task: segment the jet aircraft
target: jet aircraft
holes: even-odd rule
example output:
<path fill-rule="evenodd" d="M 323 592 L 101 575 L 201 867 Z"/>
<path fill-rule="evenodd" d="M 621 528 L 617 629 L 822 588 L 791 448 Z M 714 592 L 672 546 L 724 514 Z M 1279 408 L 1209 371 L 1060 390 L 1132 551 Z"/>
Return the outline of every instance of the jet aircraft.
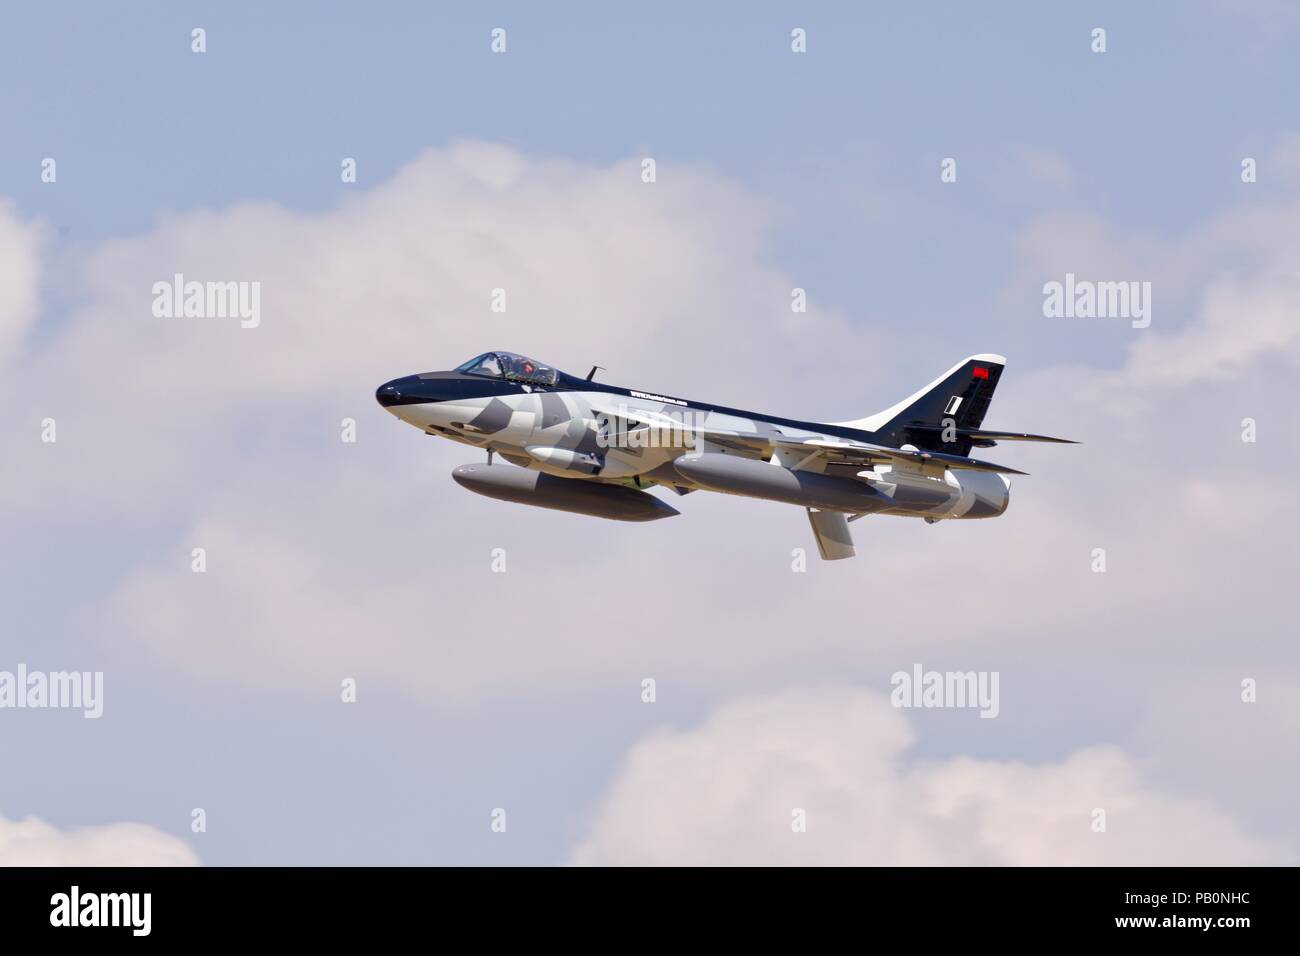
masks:
<path fill-rule="evenodd" d="M 492 498 L 617 520 L 648 522 L 680 513 L 645 489 L 664 485 L 681 496 L 701 489 L 776 501 L 805 508 L 821 557 L 830 561 L 855 555 L 849 522 L 873 514 L 919 517 L 927 521 L 997 517 L 1008 508 L 1010 476 L 1025 472 L 967 456 L 1002 441 L 1072 442 L 1040 435 L 984 429 L 983 421 L 1007 360 L 996 354 L 980 354 L 964 359 L 925 387 L 879 414 L 835 424 L 799 421 L 597 382 L 594 367 L 585 380 L 516 353 L 492 350 L 447 371 L 408 375 L 381 385 L 375 397 L 392 414 L 427 433 L 486 450 L 486 462 L 459 466 L 451 476 L 463 487 Z"/>

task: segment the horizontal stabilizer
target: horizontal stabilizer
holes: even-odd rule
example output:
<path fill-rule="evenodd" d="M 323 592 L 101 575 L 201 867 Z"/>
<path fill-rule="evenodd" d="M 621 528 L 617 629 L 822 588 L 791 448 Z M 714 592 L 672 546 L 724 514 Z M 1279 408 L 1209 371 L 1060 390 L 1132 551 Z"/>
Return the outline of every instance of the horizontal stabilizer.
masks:
<path fill-rule="evenodd" d="M 915 451 L 870 445 L 813 439 L 798 443 L 781 443 L 787 447 L 826 449 L 827 453 L 851 461 L 858 461 L 868 464 L 876 463 L 910 465 L 919 467 L 940 466 L 951 469 L 979 471 L 1025 476 L 1024 472 L 994 463 L 936 451 Z"/>
<path fill-rule="evenodd" d="M 965 441 L 986 447 L 998 441 L 1021 441 L 1078 444 L 1073 440 L 1034 434 L 990 430 L 984 429 L 956 428 L 947 433 L 953 436 L 954 444 Z M 938 435 L 942 436 L 945 432 L 945 427 L 941 425 L 914 424 L 907 427 L 907 431 L 929 436 Z"/>

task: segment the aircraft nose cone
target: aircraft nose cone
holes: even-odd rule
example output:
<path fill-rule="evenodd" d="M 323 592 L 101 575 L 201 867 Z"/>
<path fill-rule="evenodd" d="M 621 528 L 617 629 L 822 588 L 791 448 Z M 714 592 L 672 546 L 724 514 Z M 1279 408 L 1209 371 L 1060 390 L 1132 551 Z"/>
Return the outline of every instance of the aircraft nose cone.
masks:
<path fill-rule="evenodd" d="M 400 377 L 390 381 L 379 387 L 374 395 L 381 406 L 390 409 L 395 406 L 416 405 L 448 401 L 463 394 L 460 375 L 452 372 L 433 372 Z"/>
<path fill-rule="evenodd" d="M 400 403 L 402 399 L 402 395 L 400 389 L 401 379 L 397 379 L 389 382 L 379 387 L 375 394 L 375 398 L 380 405 L 386 408 Z"/>

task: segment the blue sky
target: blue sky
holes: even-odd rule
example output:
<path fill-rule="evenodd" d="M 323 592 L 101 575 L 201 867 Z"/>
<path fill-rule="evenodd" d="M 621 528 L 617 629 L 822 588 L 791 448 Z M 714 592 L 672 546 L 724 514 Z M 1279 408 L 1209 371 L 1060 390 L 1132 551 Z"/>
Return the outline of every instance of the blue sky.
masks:
<path fill-rule="evenodd" d="M 965 646 L 935 637 L 934 657 L 1024 675 L 995 731 L 918 715 L 920 755 L 1045 762 L 1095 743 L 1123 745 L 1143 767 L 1161 764 L 1151 676 L 1132 675 L 1062 714 L 1053 675 L 1069 669 L 1096 688 L 1113 669 L 1069 628 L 1105 622 L 1102 658 L 1140 633 L 1131 622 L 1155 614 L 1154 632 L 1174 643 L 1199 612 L 1218 629 L 1244 614 L 1266 633 L 1283 622 L 1268 592 L 1246 609 L 1199 606 L 1195 580 L 1246 593 L 1286 564 L 1245 562 L 1226 575 L 1168 528 L 1133 531 L 1149 566 L 1194 570 L 1108 598 L 1016 561 L 1046 541 L 1086 553 L 1093 536 L 1162 510 L 1168 473 L 1135 462 L 1143 450 L 1163 449 L 1181 467 L 1200 467 L 1191 442 L 1205 441 L 1224 470 L 1264 480 L 1291 466 L 1291 450 L 1261 443 L 1262 468 L 1237 462 L 1236 421 L 1278 403 L 1295 344 L 1279 337 L 1238 366 L 1147 394 L 1160 355 L 1189 356 L 1212 294 L 1206 261 L 1234 268 L 1244 297 L 1291 273 L 1283 210 L 1294 207 L 1298 167 L 1289 165 L 1300 18 L 1288 4 L 654 4 L 136 4 L 66 3 L 8 9 L 0 33 L 0 87 L 6 91 L 0 189 L 16 222 L 43 224 L 38 301 L 11 384 L 25 404 L 4 438 L 17 443 L 31 416 L 70 390 L 67 464 L 36 463 L 27 444 L 0 532 L 8 639 L 0 663 L 107 670 L 109 714 L 95 725 L 65 713 L 0 714 L 0 802 L 0 817 L 37 816 L 61 828 L 137 820 L 187 841 L 203 863 L 547 863 L 567 860 L 634 744 L 651 733 L 687 732 L 736 698 L 845 681 L 871 687 L 907 658 L 816 643 L 795 654 L 797 611 L 733 617 L 733 605 L 791 589 L 786 561 L 767 571 L 746 564 L 769 528 L 805 547 L 802 519 L 750 501 L 695 508 L 690 543 L 722 566 L 717 579 L 664 527 L 631 544 L 551 515 L 500 518 L 445 480 L 457 454 L 404 433 L 370 406 L 364 383 L 460 361 L 484 347 L 517 347 L 571 369 L 610 355 L 620 381 L 783 414 L 851 418 L 890 404 L 963 355 L 994 350 L 1012 357 L 1001 425 L 1123 441 L 1072 467 L 1033 450 L 1039 523 L 962 539 L 973 560 L 1011 563 L 1004 595 L 1047 594 L 1046 618 L 1003 624 L 998 604 L 961 607 L 985 642 Z M 736 247 L 718 254 L 720 319 L 707 281 L 683 281 L 675 309 L 699 313 L 702 340 L 677 338 L 683 361 L 608 298 L 605 322 L 573 327 L 543 306 L 524 325 L 477 330 L 458 312 L 461 292 L 419 275 L 425 259 L 401 258 L 379 286 L 426 282 L 423 318 L 396 292 L 356 316 L 372 330 L 410 329 L 409 347 L 368 350 L 353 373 L 327 364 L 318 387 L 280 390 L 250 354 L 124 350 L 59 378 L 60 357 L 122 314 L 116 287 L 190 263 L 238 262 L 266 281 L 312 271 L 282 258 L 357 215 L 357 244 L 400 235 L 385 212 L 477 160 L 442 158 L 469 140 L 575 166 L 574 187 L 652 155 L 665 188 L 686 191 L 661 226 L 709 227 Z M 221 642 L 201 640 L 170 657 L 117 602 L 216 522 L 258 531 L 258 509 L 273 544 L 347 562 L 346 580 L 384 606 L 383 551 L 402 556 L 405 587 L 439 590 L 492 541 L 508 541 L 530 598 L 481 578 L 374 625 L 427 634 L 448 667 L 463 652 L 443 634 L 523 660 L 575 617 L 594 629 L 583 587 L 681 588 L 697 646 L 674 665 L 654 633 L 556 650 L 555 669 L 493 681 L 469 667 L 465 692 L 407 681 L 367 657 L 362 634 L 347 652 L 376 675 L 353 712 L 335 702 L 338 670 L 312 669 L 315 591 L 277 591 L 303 630 L 281 655 L 272 632 L 247 625 L 248 679 L 223 667 Z M 1156 277 L 1161 312 L 1147 356 L 1127 325 L 1046 323 L 1039 310 L 1041 284 L 1074 267 L 1120 280 Z M 855 570 L 822 575 L 815 632 L 838 627 L 883 561 L 915 571 L 890 586 L 927 589 L 924 539 L 890 526 Z M 770 279 L 808 288 L 818 331 L 787 349 L 744 297 Z M 1286 843 L 1277 812 L 1215 789 L 1170 758 L 1152 782 L 1218 801 L 1254 837 Z M 364 461 L 344 463 L 314 437 L 348 413 L 362 420 Z M 1258 540 L 1283 551 L 1279 527 L 1243 521 L 1207 533 L 1207 550 Z M 680 674 L 654 708 L 624 706 L 649 666 Z M 188 415 L 167 408 L 158 356 L 182 362 Z M 1295 661 L 1261 636 L 1250 658 L 1292 682 Z M 122 452 L 76 452 L 76 434 L 121 429 Z M 896 636 L 918 599 L 872 592 Z M 1106 513 L 1118 472 L 1133 468 L 1134 510 Z M 1105 411 L 1082 411 L 1092 375 L 1120 395 Z M 1216 439 L 1182 421 L 1229 402 Z M 752 375 L 709 365 L 739 339 Z M 295 487 L 309 489 L 300 524 L 277 526 Z M 509 842 L 487 832 L 485 813 L 511 807 Z M 1216 650 L 1171 677 L 1199 687 Z M 577 596 L 529 615 L 519 605 L 557 590 Z M 1264 163 L 1258 184 L 1239 181 L 1242 156 Z M 189 833 L 192 806 L 209 809 L 210 833 Z M 1279 229 L 1275 262 L 1250 242 Z M 508 54 L 490 54 L 491 28 L 508 30 Z M 357 158 L 359 183 L 340 183 L 341 158 Z M 470 180 L 450 179 L 445 208 L 455 208 Z M 791 28 L 808 30 L 808 54 L 790 53 Z M 957 158 L 958 183 L 940 184 L 939 162 Z M 58 159 L 57 185 L 38 178 L 45 156 Z M 629 212 L 623 240 L 632 248 L 644 223 Z M 208 53 L 189 51 L 193 27 L 206 28 Z M 1091 53 L 1089 32 L 1105 27 L 1109 51 Z M 1148 417 L 1122 424 L 1139 391 Z M 460 229 L 456 221 L 429 220 L 430 234 Z"/>

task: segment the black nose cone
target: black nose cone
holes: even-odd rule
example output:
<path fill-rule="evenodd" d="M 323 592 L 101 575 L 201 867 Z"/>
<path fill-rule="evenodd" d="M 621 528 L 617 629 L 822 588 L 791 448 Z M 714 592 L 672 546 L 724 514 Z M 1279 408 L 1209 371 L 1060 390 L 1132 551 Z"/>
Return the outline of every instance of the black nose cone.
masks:
<path fill-rule="evenodd" d="M 443 402 L 462 397 L 480 397 L 486 394 L 493 394 L 493 389 L 502 384 L 485 379 L 468 379 L 457 372 L 431 372 L 401 377 L 388 382 L 378 388 L 375 394 L 376 399 L 380 405 L 389 408 L 393 406 Z"/>
<path fill-rule="evenodd" d="M 398 379 L 389 382 L 379 387 L 375 394 L 376 399 L 381 406 L 388 407 L 402 403 L 403 399 L 400 387 L 403 379 Z"/>

